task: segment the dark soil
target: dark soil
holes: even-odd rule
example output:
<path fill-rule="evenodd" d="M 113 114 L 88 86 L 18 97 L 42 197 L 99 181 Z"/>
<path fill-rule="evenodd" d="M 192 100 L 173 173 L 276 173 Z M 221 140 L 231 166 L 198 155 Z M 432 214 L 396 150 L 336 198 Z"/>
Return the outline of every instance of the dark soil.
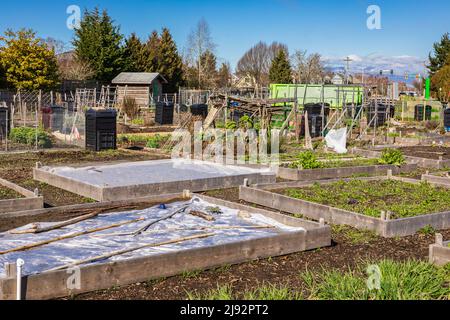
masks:
<path fill-rule="evenodd" d="M 450 147 L 432 146 L 415 146 L 411 147 L 403 147 L 399 148 L 406 156 L 410 156 L 423 158 L 439 160 L 439 157 L 442 156 L 444 160 L 446 160 L 450 159 Z"/>
<path fill-rule="evenodd" d="M 37 187 L 43 196 L 47 207 L 59 206 L 92 202 L 94 201 L 55 187 L 33 180 L 32 170 L 35 166 L 37 162 L 48 165 L 81 164 L 95 162 L 120 161 L 138 161 L 158 159 L 164 158 L 164 156 L 145 152 L 109 151 L 97 153 L 83 150 L 73 150 L 68 151 L 53 151 L 5 154 L 0 154 L 0 177 L 17 184 L 32 191 Z"/>
<path fill-rule="evenodd" d="M 139 283 L 80 295 L 70 298 L 80 300 L 171 300 L 188 299 L 188 293 L 203 294 L 220 286 L 231 285 L 233 292 L 243 292 L 247 290 L 253 290 L 264 284 L 285 285 L 303 292 L 304 285 L 299 275 L 304 270 L 318 271 L 323 268 L 345 271 L 367 260 L 374 261 L 385 259 L 392 259 L 396 261 L 405 261 L 410 259 L 427 260 L 429 244 L 434 243 L 434 234 L 418 234 L 409 237 L 388 239 L 379 237 L 369 232 L 362 232 L 350 227 L 334 227 L 332 233 L 333 243 L 331 247 L 293 254 L 286 256 L 255 261 L 232 266 L 225 266 L 212 270 L 201 272 L 193 272 L 178 276 Z M 238 188 L 229 189 L 206 192 L 205 194 L 230 201 L 246 203 L 238 200 Z M 450 230 L 441 231 L 445 239 L 450 238 Z"/>

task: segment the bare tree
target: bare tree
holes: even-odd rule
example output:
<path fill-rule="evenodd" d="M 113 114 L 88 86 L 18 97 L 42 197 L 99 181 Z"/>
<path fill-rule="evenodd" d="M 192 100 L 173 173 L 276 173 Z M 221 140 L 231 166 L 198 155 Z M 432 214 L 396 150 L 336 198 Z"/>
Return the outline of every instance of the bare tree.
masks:
<path fill-rule="evenodd" d="M 269 81 L 268 76 L 271 64 L 273 60 L 280 50 L 284 50 L 288 56 L 288 49 L 286 45 L 274 41 L 271 45 L 268 45 L 264 42 L 259 42 L 245 53 L 239 61 L 237 65 L 236 71 L 238 75 L 250 77 L 256 85 L 260 85 L 262 86 L 267 85 Z"/>
<path fill-rule="evenodd" d="M 94 70 L 90 67 L 88 63 L 84 62 L 77 58 L 74 52 L 69 52 L 62 54 L 58 55 L 57 59 L 59 74 L 61 79 L 68 80 L 85 80 L 92 79 L 95 74 Z"/>
<path fill-rule="evenodd" d="M 196 65 L 197 70 L 197 74 L 199 86 L 203 85 L 202 84 L 202 58 L 206 52 L 214 52 L 216 46 L 213 42 L 209 26 L 206 20 L 203 17 L 197 24 L 196 26 L 188 36 L 187 47 L 186 51 L 187 55 L 186 59 L 190 65 Z"/>
<path fill-rule="evenodd" d="M 64 41 L 56 39 L 51 37 L 47 37 L 46 39 L 42 38 L 41 41 L 43 43 L 47 46 L 49 50 L 54 50 L 55 54 L 58 55 L 68 51 L 68 47 L 66 43 Z"/>
<path fill-rule="evenodd" d="M 296 82 L 309 84 L 312 83 L 323 83 L 325 75 L 325 70 L 323 61 L 320 54 L 316 53 L 308 55 L 307 51 L 297 50 L 291 58 L 294 69 L 294 75 Z"/>

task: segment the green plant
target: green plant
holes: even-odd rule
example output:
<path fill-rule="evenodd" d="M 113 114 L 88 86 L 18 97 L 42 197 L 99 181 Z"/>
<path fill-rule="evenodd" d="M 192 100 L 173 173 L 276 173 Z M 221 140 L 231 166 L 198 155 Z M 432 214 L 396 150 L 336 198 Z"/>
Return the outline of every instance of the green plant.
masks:
<path fill-rule="evenodd" d="M 227 121 L 225 127 L 225 128 L 229 130 L 233 130 L 237 128 L 237 125 L 235 121 Z"/>
<path fill-rule="evenodd" d="M 277 286 L 270 284 L 258 288 L 252 291 L 244 293 L 244 300 L 257 301 L 265 301 L 288 300 L 300 300 L 302 299 L 301 295 L 297 292 L 292 291 L 291 289 L 286 286 Z"/>
<path fill-rule="evenodd" d="M 383 151 L 381 157 L 379 161 L 380 164 L 384 164 L 395 165 L 399 166 L 405 163 L 405 158 L 403 154 L 400 150 L 396 149 L 389 148 L 384 150 Z"/>
<path fill-rule="evenodd" d="M 422 228 L 417 232 L 424 235 L 432 235 L 436 233 L 436 230 L 430 225 L 426 225 L 426 226 Z"/>
<path fill-rule="evenodd" d="M 308 169 L 312 169 L 321 168 L 323 167 L 323 163 L 319 162 L 315 154 L 311 151 L 303 151 L 305 152 L 301 152 L 298 156 L 298 160 L 294 162 L 290 165 L 291 168 Z"/>
<path fill-rule="evenodd" d="M 187 293 L 188 299 L 189 300 L 207 300 L 211 301 L 216 300 L 220 300 L 224 301 L 229 300 L 233 300 L 233 295 L 231 286 L 227 285 L 223 285 L 225 286 L 217 286 L 217 289 L 210 290 L 204 294 L 198 294 L 197 292 L 193 293 Z"/>
<path fill-rule="evenodd" d="M 239 120 L 239 127 L 247 129 L 249 129 L 253 128 L 253 122 L 251 118 L 247 115 L 243 115 Z"/>
<path fill-rule="evenodd" d="M 347 272 L 331 271 L 324 269 L 317 273 L 309 272 L 301 273 L 301 278 L 305 283 L 310 294 L 310 299 L 333 300 L 436 300 L 450 299 L 450 288 L 448 285 L 450 275 L 450 271 L 444 268 L 440 268 L 425 262 L 413 260 L 402 262 L 397 262 L 390 260 L 384 260 L 377 263 L 366 263 L 358 265 L 354 270 L 348 270 Z M 380 272 L 379 277 L 379 288 L 369 289 L 367 281 L 372 273 L 368 273 L 368 266 L 376 266 Z"/>
<path fill-rule="evenodd" d="M 155 135 L 155 136 L 148 138 L 146 146 L 149 148 L 157 149 L 162 147 L 162 146 L 168 138 L 167 136 L 162 136 L 158 134 Z"/>
<path fill-rule="evenodd" d="M 26 144 L 32 146 L 37 143 L 38 147 L 45 148 L 50 148 L 52 145 L 51 139 L 49 134 L 41 128 L 21 127 L 11 129 L 10 136 L 10 140 L 15 143 Z"/>

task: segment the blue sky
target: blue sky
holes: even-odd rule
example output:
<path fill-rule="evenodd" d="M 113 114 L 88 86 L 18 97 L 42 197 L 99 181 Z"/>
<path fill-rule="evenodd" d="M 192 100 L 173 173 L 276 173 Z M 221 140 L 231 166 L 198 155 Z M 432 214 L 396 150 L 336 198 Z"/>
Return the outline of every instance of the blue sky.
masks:
<path fill-rule="evenodd" d="M 311 52 L 320 52 L 331 65 L 340 65 L 342 58 L 349 55 L 356 60 L 351 64 L 354 71 L 364 68 L 368 71 L 374 71 L 381 68 L 394 68 L 397 73 L 421 71 L 423 65 L 433 44 L 446 32 L 450 30 L 450 22 L 448 15 L 450 8 L 450 0 L 341 0 L 230 0 L 226 1 L 184 0 L 128 0 L 97 0 L 93 1 L 81 0 L 23 0 L 19 2 L 3 0 L 0 9 L 0 33 L 9 28 L 29 27 L 35 29 L 41 37 L 52 37 L 69 42 L 74 32 L 66 28 L 66 10 L 69 4 L 91 9 L 95 7 L 106 8 L 115 21 L 121 26 L 121 31 L 127 35 L 134 31 L 144 39 L 154 28 L 159 30 L 164 26 L 170 29 L 180 49 L 185 46 L 187 36 L 200 18 L 204 17 L 209 23 L 214 40 L 217 45 L 217 55 L 222 59 L 228 61 L 234 66 L 245 51 L 254 44 L 261 40 L 268 42 L 275 41 L 286 43 L 292 52 L 296 49 L 305 49 Z M 381 8 L 382 30 L 370 30 L 366 27 L 367 7 L 374 4 Z"/>

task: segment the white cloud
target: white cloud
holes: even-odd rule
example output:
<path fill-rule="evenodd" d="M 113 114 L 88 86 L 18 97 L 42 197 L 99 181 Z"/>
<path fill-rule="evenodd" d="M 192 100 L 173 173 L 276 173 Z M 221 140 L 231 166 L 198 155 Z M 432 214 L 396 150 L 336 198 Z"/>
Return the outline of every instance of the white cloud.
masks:
<path fill-rule="evenodd" d="M 378 54 L 373 54 L 366 56 L 361 56 L 354 54 L 352 54 L 347 56 L 353 60 L 350 64 L 350 71 L 354 73 L 356 72 L 360 72 L 364 69 L 364 73 L 369 73 L 378 74 L 382 70 L 394 70 L 394 74 L 398 75 L 402 75 L 406 73 L 413 74 L 419 73 L 424 75 L 426 72 L 426 66 L 425 68 L 426 59 L 423 58 L 405 55 L 393 56 L 389 56 Z M 324 57 L 327 67 L 334 70 L 344 69 L 346 63 L 343 60 L 347 57 Z"/>

